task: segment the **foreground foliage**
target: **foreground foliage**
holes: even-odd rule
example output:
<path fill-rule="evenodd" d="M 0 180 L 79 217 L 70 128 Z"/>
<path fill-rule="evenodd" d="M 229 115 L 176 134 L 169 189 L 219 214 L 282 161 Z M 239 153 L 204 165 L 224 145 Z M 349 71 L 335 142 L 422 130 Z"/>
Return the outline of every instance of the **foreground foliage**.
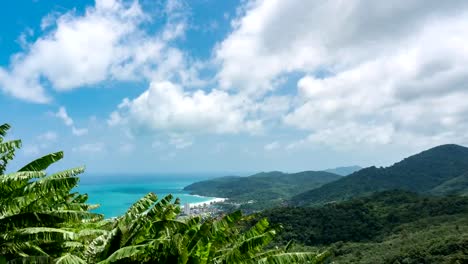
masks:
<path fill-rule="evenodd" d="M 131 206 L 125 214 L 114 219 L 103 220 L 103 216 L 91 212 L 96 206 L 87 204 L 87 195 L 72 192 L 79 182 L 78 175 L 83 172 L 83 168 L 72 169 L 48 175 L 44 171 L 52 164 L 63 158 L 63 152 L 53 153 L 33 161 L 16 172 L 5 173 L 9 161 L 13 160 L 16 150 L 22 145 L 20 140 L 5 141 L 6 132 L 11 128 L 7 124 L 0 126 L 0 263 L 58 263 L 62 264 L 89 263 L 190 263 L 198 264 L 211 263 L 325 263 L 329 257 L 329 253 L 290 252 L 290 246 L 266 248 L 277 233 L 278 227 L 272 227 L 266 219 L 261 219 L 249 229 L 244 228 L 244 218 L 240 212 L 235 212 L 218 219 L 204 219 L 200 217 L 178 218 L 180 212 L 179 201 L 170 195 L 160 199 L 153 193 L 149 193 Z"/>
<path fill-rule="evenodd" d="M 25 261 L 30 263 L 50 261 L 55 258 L 58 263 L 63 263 L 59 260 L 65 252 L 74 252 L 76 248 L 74 244 L 69 243 L 75 240 L 76 234 L 67 230 L 64 226 L 80 223 L 84 221 L 96 221 L 103 217 L 88 211 L 94 206 L 86 204 L 87 196 L 71 192 L 80 179 L 76 176 L 83 172 L 83 168 L 76 168 L 48 175 L 44 171 L 52 164 L 64 157 L 62 152 L 53 153 L 33 161 L 16 172 L 4 174 L 8 163 L 14 158 L 15 152 L 21 145 L 20 140 L 5 141 L 4 137 L 10 126 L 5 124 L 0 127 L 0 220 L 0 261 Z"/>
<path fill-rule="evenodd" d="M 114 220 L 106 231 L 88 245 L 84 256 L 87 263 L 226 263 L 323 263 L 328 257 L 327 253 L 320 254 L 308 253 L 290 253 L 288 247 L 272 249 L 265 251 L 264 249 L 272 240 L 276 234 L 276 229 L 271 227 L 266 219 L 259 220 L 251 229 L 242 232 L 242 214 L 238 211 L 216 220 L 212 219 L 204 220 L 200 217 L 177 219 L 180 209 L 177 199 L 171 204 L 172 196 L 167 196 L 158 201 L 156 195 L 150 193 L 133 205 L 126 214 Z"/>

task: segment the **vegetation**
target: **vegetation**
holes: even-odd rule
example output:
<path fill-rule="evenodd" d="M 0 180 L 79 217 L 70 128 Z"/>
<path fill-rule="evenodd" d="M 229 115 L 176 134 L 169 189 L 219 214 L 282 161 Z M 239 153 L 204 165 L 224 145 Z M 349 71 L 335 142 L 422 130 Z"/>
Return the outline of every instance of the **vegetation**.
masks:
<path fill-rule="evenodd" d="M 276 234 L 276 229 L 271 227 L 266 219 L 261 219 L 251 228 L 241 233 L 242 214 L 238 211 L 217 220 L 209 219 L 205 221 L 200 217 L 181 219 L 176 218 L 180 210 L 177 200 L 171 204 L 172 196 L 168 196 L 158 201 L 156 195 L 150 193 L 132 206 L 126 214 L 114 220 L 104 233 L 92 241 L 87 248 L 84 255 L 88 263 L 228 263 L 321 263 L 327 259 L 328 253 L 317 254 L 311 253 L 291 253 L 288 246 L 265 251 L 264 248 L 269 244 Z"/>
<path fill-rule="evenodd" d="M 456 145 L 442 145 L 407 158 L 387 168 L 382 168 L 370 167 L 359 171 L 335 181 L 297 195 L 291 199 L 291 203 L 303 205 L 313 205 L 322 204 L 335 201 L 340 201 L 359 196 L 365 196 L 377 191 L 400 189 L 421 193 L 440 192 L 438 187 L 468 172 L 468 148 Z M 451 189 L 445 188 L 444 193 L 451 193 Z M 444 185 L 452 188 L 458 185 Z"/>
<path fill-rule="evenodd" d="M 235 212 L 218 219 L 203 219 L 199 217 L 185 218 L 177 218 L 180 212 L 179 201 L 170 195 L 158 200 L 155 194 L 149 193 L 131 206 L 125 214 L 114 219 L 103 220 L 102 216 L 91 212 L 96 206 L 86 204 L 87 196 L 71 192 L 80 179 L 76 176 L 83 172 L 83 168 L 72 169 L 46 176 L 44 170 L 64 156 L 62 152 L 47 155 L 28 164 L 17 172 L 5 174 L 6 166 L 14 157 L 15 151 L 22 145 L 19 140 L 3 142 L 9 125 L 1 125 L 0 133 L 0 263 L 158 263 L 323 263 L 328 260 L 329 253 L 291 252 L 290 246 L 267 248 L 280 228 L 270 225 L 267 219 L 260 219 L 251 228 L 245 229 L 244 218 L 240 212 Z"/>
<path fill-rule="evenodd" d="M 69 257 L 64 252 L 74 252 L 79 245 L 72 242 L 77 235 L 65 227 L 72 226 L 78 223 L 98 221 L 103 217 L 88 211 L 95 206 L 86 204 L 87 196 L 70 192 L 78 183 L 78 174 L 83 172 L 83 168 L 76 168 L 48 175 L 44 172 L 49 166 L 63 157 L 63 153 L 59 152 L 47 155 L 28 164 L 16 172 L 4 174 L 8 163 L 14 158 L 15 150 L 21 146 L 21 140 L 4 141 L 4 137 L 10 126 L 5 124 L 0 126 L 0 220 L 0 262 L 19 260 L 30 263 L 46 259 L 56 259 L 57 263 L 65 263 Z"/>
<path fill-rule="evenodd" d="M 259 210 L 273 207 L 280 204 L 291 197 L 307 190 L 313 189 L 341 178 L 339 175 L 321 171 L 305 171 L 303 172 L 289 174 L 281 172 L 274 172 L 260 173 L 247 177 L 239 177 L 235 176 L 223 177 L 205 181 L 198 182 L 183 188 L 193 194 L 218 197 L 229 198 L 231 202 L 243 203 L 242 209 L 249 210 Z"/>
<path fill-rule="evenodd" d="M 319 250 L 326 248 L 334 254 L 334 263 L 466 263 L 468 259 L 468 197 L 458 197 L 454 196 L 444 197 L 424 196 L 404 191 L 395 190 L 378 193 L 368 197 L 353 199 L 349 201 L 326 205 L 321 207 L 287 208 L 279 208 L 261 213 L 259 217 L 267 217 L 272 224 L 280 224 L 284 225 L 284 231 L 273 241 L 278 245 L 283 245 L 292 240 L 298 244 L 295 249 Z"/>
<path fill-rule="evenodd" d="M 460 176 L 457 177 L 447 181 L 442 184 L 431 190 L 431 193 L 439 195 L 449 194 L 450 195 L 461 195 L 468 196 L 468 171 Z"/>
<path fill-rule="evenodd" d="M 348 166 L 344 167 L 339 167 L 331 169 L 328 169 L 324 171 L 336 174 L 343 176 L 346 176 L 351 174 L 362 169 L 362 167 L 358 166 Z"/>

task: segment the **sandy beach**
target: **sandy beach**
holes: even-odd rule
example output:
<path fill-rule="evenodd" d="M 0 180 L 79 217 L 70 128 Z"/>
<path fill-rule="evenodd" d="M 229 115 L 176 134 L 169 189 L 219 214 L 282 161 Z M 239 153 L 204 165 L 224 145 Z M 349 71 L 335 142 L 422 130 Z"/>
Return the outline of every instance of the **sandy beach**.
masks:
<path fill-rule="evenodd" d="M 223 202 L 227 199 L 225 198 L 215 198 L 211 199 L 207 201 L 195 203 L 190 203 L 190 208 L 198 207 L 199 206 L 203 206 L 205 204 L 209 205 L 210 203 L 214 203 Z"/>

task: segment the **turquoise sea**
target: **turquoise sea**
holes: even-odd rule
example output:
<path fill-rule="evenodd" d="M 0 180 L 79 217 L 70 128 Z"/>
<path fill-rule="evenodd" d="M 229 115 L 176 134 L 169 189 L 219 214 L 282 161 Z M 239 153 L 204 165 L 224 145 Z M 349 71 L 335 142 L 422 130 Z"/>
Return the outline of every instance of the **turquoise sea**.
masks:
<path fill-rule="evenodd" d="M 86 175 L 80 178 L 80 183 L 76 191 L 83 193 L 87 193 L 89 197 L 88 203 L 95 204 L 100 204 L 100 207 L 94 211 L 102 214 L 107 218 L 118 216 L 122 214 L 137 200 L 149 192 L 153 192 L 161 198 L 168 194 L 170 194 L 181 199 L 181 204 L 204 202 L 213 198 L 211 197 L 205 197 L 195 196 L 183 191 L 184 187 L 195 182 L 213 177 L 200 175 L 121 175 Z"/>

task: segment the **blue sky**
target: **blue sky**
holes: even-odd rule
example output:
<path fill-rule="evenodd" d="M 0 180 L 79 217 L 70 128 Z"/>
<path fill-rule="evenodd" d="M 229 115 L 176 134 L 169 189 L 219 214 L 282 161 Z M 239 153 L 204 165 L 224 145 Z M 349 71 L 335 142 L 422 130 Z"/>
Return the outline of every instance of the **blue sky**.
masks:
<path fill-rule="evenodd" d="M 430 147 L 447 143 L 468 144 L 467 67 L 468 5 L 467 1 L 411 1 L 395 0 L 390 4 L 368 0 L 333 1 L 147 0 L 106 0 L 86 1 L 18 0 L 5 3 L 0 12 L 0 107 L 3 120 L 13 126 L 10 137 L 23 139 L 24 144 L 13 167 L 54 150 L 64 150 L 66 157 L 59 167 L 86 165 L 89 173 L 214 172 L 219 174 L 276 170 L 294 171 L 322 169 L 344 165 L 383 166 Z"/>

